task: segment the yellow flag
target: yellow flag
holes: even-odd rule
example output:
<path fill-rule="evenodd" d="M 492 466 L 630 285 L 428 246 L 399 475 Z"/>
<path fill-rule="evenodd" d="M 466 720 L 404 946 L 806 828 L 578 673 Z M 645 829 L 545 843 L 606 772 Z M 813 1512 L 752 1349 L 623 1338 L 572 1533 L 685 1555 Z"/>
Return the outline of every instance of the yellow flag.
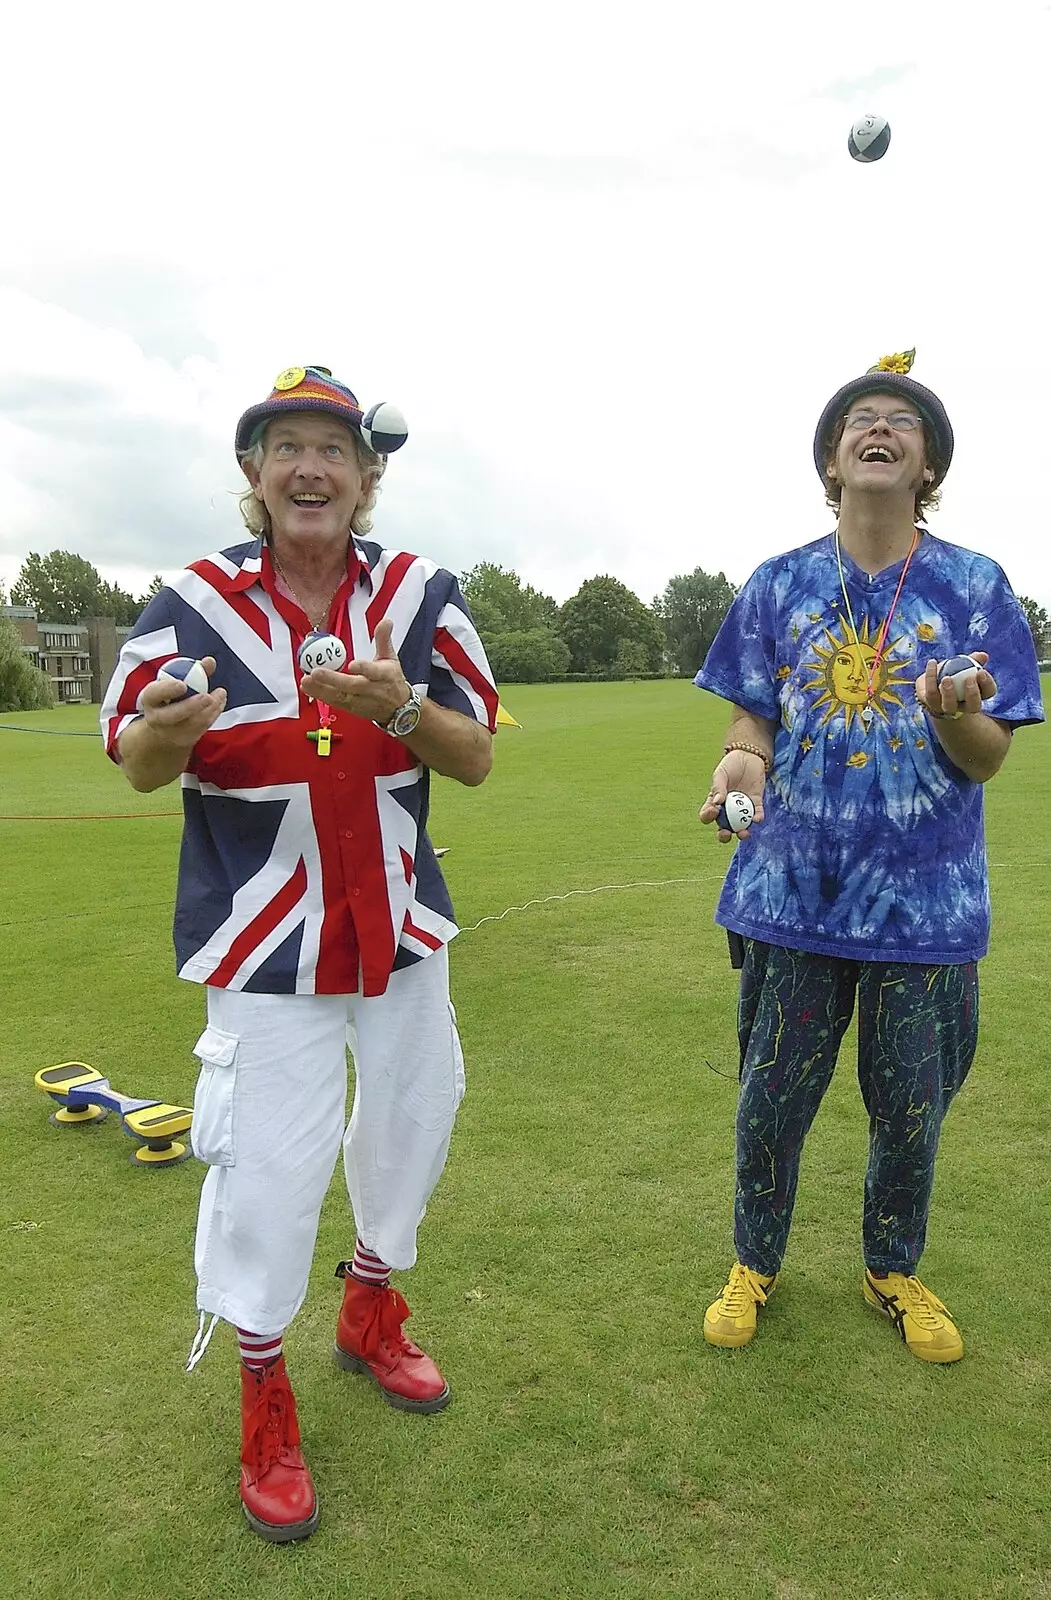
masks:
<path fill-rule="evenodd" d="M 516 721 L 505 709 L 502 704 L 498 704 L 498 708 L 496 720 L 497 726 L 502 726 L 521 727 L 521 724 Z"/>

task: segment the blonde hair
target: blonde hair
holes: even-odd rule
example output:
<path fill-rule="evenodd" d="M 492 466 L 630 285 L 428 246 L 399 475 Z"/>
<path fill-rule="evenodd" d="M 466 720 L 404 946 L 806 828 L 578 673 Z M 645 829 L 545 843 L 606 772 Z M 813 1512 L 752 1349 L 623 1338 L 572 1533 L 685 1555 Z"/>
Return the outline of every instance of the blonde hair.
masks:
<path fill-rule="evenodd" d="M 360 537 L 366 536 L 372 530 L 372 516 L 378 497 L 380 480 L 386 468 L 386 459 L 369 448 L 356 431 L 349 429 L 364 482 L 365 496 L 352 515 L 350 526 L 352 533 Z M 246 527 L 253 536 L 268 538 L 272 532 L 270 515 L 265 505 L 256 495 L 252 487 L 239 496 L 239 509 Z M 247 464 L 259 473 L 264 459 L 267 422 L 253 445 L 238 456 L 243 468 Z"/>

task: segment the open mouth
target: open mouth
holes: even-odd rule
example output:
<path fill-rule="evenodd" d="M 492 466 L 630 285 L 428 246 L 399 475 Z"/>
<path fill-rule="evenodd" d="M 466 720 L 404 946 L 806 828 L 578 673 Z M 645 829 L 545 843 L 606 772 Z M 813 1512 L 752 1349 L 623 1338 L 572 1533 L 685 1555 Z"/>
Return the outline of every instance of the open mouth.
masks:
<path fill-rule="evenodd" d="M 886 447 L 878 445 L 872 445 L 861 452 L 860 459 L 863 463 L 875 463 L 894 464 L 895 458 L 892 452 Z"/>
<path fill-rule="evenodd" d="M 328 497 L 323 495 L 305 494 L 292 497 L 293 503 L 300 508 L 306 509 L 323 507 L 328 504 Z"/>

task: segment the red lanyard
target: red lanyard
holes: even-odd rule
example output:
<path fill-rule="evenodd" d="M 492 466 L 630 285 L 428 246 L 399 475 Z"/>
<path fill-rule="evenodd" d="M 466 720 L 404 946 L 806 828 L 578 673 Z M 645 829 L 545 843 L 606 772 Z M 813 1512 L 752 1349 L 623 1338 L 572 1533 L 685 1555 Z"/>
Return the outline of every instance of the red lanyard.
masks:
<path fill-rule="evenodd" d="M 918 526 L 914 532 L 913 541 L 903 566 L 890 608 L 877 640 L 874 657 L 870 670 L 866 691 L 867 697 L 871 699 L 876 674 L 881 664 L 884 650 L 889 633 L 892 620 L 900 598 L 908 569 L 919 542 L 919 531 Z"/>
<path fill-rule="evenodd" d="M 333 741 L 338 742 L 342 736 L 333 729 L 334 717 L 331 707 L 318 700 L 319 728 L 308 731 L 306 736 L 316 747 L 316 752 L 319 757 L 326 757 L 330 755 Z"/>
<path fill-rule="evenodd" d="M 876 676 L 882 663 L 884 651 L 892 622 L 902 591 L 906 575 L 920 538 L 920 529 L 915 527 L 912 544 L 905 560 L 889 610 L 878 636 L 866 686 L 866 700 L 872 700 Z M 834 540 L 842 592 L 856 646 L 860 642 L 849 599 L 841 559 L 838 529 Z"/>

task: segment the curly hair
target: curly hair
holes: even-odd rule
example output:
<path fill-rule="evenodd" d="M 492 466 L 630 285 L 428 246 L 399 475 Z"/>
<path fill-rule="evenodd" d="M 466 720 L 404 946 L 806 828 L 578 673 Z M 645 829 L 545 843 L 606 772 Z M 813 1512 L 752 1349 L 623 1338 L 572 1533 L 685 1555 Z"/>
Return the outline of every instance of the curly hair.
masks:
<path fill-rule="evenodd" d="M 946 463 L 939 458 L 936 446 L 931 443 L 932 430 L 922 415 L 925 453 L 925 465 L 935 474 L 931 485 L 923 485 L 915 497 L 914 522 L 926 522 L 928 510 L 937 508 L 940 503 L 940 482 L 947 470 Z M 829 477 L 829 473 L 835 462 L 843 435 L 848 412 L 844 413 L 837 421 L 828 442 L 824 479 L 826 503 L 839 518 L 843 485 Z"/>
<path fill-rule="evenodd" d="M 350 430 L 366 492 L 362 503 L 357 506 L 351 519 L 351 531 L 362 538 L 372 530 L 372 516 L 378 496 L 380 481 L 386 468 L 386 459 L 369 448 L 355 431 Z M 252 536 L 269 538 L 271 531 L 270 515 L 265 505 L 250 488 L 239 496 L 239 509 L 244 522 Z M 238 457 L 243 467 L 248 463 L 258 474 L 264 459 L 266 426 L 258 440 Z"/>

